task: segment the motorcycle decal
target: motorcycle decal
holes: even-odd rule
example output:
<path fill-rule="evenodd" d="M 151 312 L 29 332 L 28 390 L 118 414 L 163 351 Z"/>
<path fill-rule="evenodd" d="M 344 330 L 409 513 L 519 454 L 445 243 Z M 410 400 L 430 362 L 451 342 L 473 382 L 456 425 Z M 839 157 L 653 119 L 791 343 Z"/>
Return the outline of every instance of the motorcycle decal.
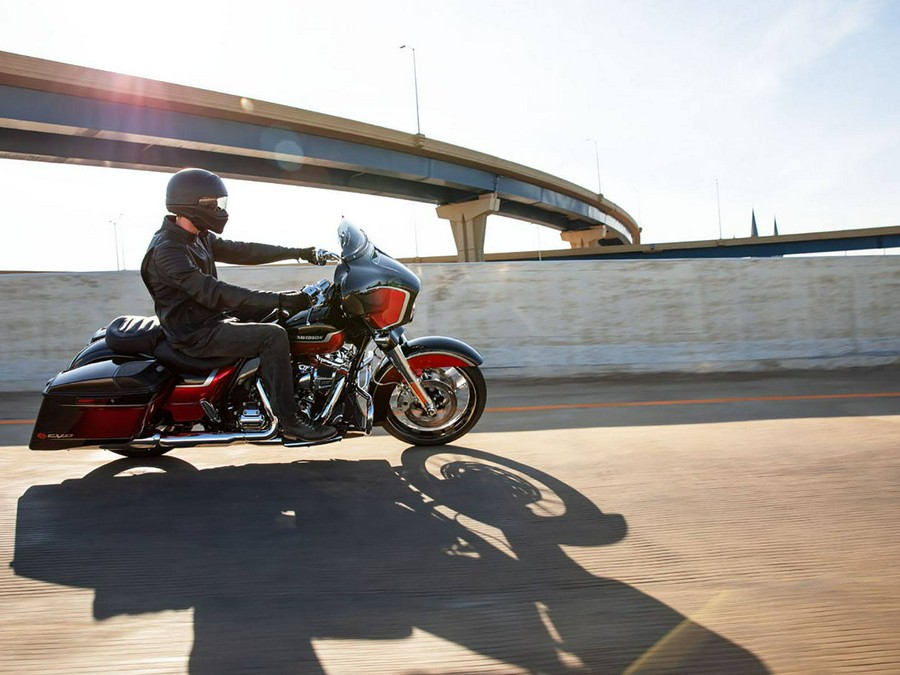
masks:
<path fill-rule="evenodd" d="M 365 318 L 374 328 L 385 330 L 401 323 L 407 312 L 411 296 L 410 292 L 402 289 L 383 287 L 379 287 L 362 294 L 360 298 L 366 310 Z"/>
<path fill-rule="evenodd" d="M 345 331 L 329 326 L 311 326 L 305 329 L 289 330 L 289 336 L 291 343 L 291 353 L 295 356 L 302 356 L 312 354 L 327 353 L 336 351 L 342 347 L 345 341 Z"/>

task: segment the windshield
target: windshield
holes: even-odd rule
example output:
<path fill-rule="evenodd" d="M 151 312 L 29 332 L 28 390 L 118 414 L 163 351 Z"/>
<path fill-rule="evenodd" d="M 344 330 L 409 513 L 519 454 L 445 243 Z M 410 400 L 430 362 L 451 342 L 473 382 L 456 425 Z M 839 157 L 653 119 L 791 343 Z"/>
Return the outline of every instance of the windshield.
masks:
<path fill-rule="evenodd" d="M 344 260 L 349 261 L 356 259 L 370 251 L 373 246 L 369 240 L 365 232 L 345 220 L 340 225 L 338 229 L 338 236 L 341 247 L 341 256 Z"/>

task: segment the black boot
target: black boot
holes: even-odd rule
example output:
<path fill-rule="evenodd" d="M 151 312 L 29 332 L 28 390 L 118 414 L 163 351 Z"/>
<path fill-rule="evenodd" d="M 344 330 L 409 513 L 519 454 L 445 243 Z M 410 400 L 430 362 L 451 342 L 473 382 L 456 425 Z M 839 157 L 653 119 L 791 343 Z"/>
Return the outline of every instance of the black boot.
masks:
<path fill-rule="evenodd" d="M 282 435 L 286 439 L 308 441 L 319 441 L 329 439 L 337 434 L 337 428 L 328 425 L 314 426 L 295 415 L 296 416 L 286 417 L 281 420 Z"/>

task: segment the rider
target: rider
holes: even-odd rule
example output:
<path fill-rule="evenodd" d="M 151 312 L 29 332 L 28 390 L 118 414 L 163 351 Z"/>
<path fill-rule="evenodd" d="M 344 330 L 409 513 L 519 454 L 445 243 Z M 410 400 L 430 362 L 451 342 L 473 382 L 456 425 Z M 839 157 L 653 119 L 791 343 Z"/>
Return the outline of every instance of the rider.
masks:
<path fill-rule="evenodd" d="M 332 426 L 313 426 L 299 415 L 294 394 L 289 342 L 286 330 L 275 323 L 240 322 L 239 319 L 260 318 L 273 309 L 284 309 L 293 314 L 310 306 L 309 296 L 301 292 L 274 292 L 253 290 L 226 283 L 217 278 L 215 261 L 239 264 L 262 264 L 280 260 L 297 259 L 320 264 L 314 248 L 290 248 L 271 245 L 230 241 L 219 237 L 228 219 L 226 208 L 227 191 L 220 177 L 204 169 L 191 168 L 178 171 L 169 181 L 166 196 L 167 216 L 151 241 L 141 267 L 142 278 L 154 300 L 156 312 L 165 335 L 172 347 L 192 357 L 212 357 L 259 358 L 261 376 L 272 403 L 273 411 L 280 420 L 283 436 L 309 441 L 323 440 L 337 434 Z"/>

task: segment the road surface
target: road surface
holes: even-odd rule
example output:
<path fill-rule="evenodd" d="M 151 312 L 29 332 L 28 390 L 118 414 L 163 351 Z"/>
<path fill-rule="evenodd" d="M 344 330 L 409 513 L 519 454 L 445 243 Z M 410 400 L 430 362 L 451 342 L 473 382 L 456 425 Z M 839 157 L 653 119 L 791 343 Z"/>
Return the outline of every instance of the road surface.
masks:
<path fill-rule="evenodd" d="M 384 433 L 309 450 L 238 446 L 175 451 L 153 468 L 92 449 L 39 453 L 24 448 L 39 400 L 35 395 L 1 395 L 0 438 L 0 672 L 9 673 L 801 673 L 900 672 L 900 369 L 758 375 L 490 383 L 489 410 L 475 431 L 448 449 L 410 449 Z"/>

